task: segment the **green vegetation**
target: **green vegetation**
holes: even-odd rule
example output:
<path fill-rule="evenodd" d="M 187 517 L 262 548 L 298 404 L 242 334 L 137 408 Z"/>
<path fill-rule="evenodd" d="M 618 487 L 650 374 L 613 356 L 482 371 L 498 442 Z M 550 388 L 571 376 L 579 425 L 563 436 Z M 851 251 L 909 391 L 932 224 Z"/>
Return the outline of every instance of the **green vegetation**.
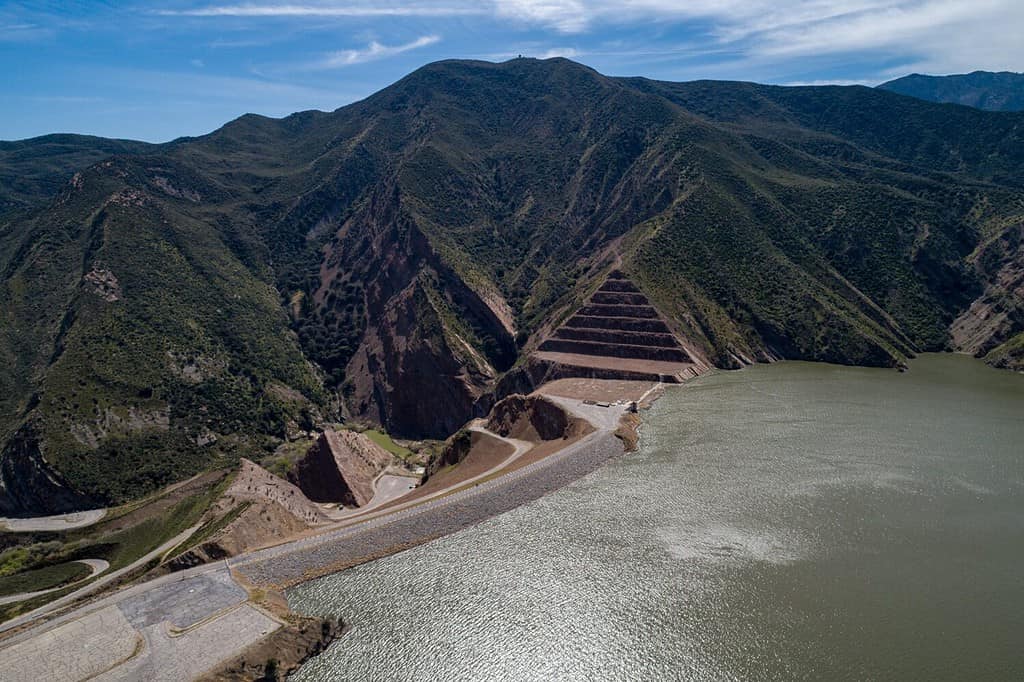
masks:
<path fill-rule="evenodd" d="M 1024 74 L 1009 72 L 997 72 L 975 71 L 971 73 L 942 76 L 932 76 L 913 74 L 881 84 L 879 88 L 929 101 L 960 104 L 993 111 L 1024 111 Z"/>
<path fill-rule="evenodd" d="M 75 562 L 53 565 L 8 576 L 0 577 L 0 596 L 10 595 L 44 590 L 79 581 L 89 575 L 91 570 L 87 565 Z"/>
<path fill-rule="evenodd" d="M 0 585 L 32 585 L 31 590 L 46 589 L 43 584 L 49 582 L 49 588 L 72 580 L 60 580 L 60 576 L 73 574 L 79 578 L 89 574 L 76 568 L 85 564 L 70 563 L 80 559 L 104 559 L 110 563 L 109 571 L 115 571 L 128 566 L 200 521 L 230 483 L 231 477 L 225 473 L 208 475 L 177 488 L 114 511 L 96 525 L 64 532 L 10 533 L 3 535 L 3 541 L 9 545 L 0 555 Z M 236 518 L 248 505 L 244 503 L 215 518 L 209 519 L 197 530 L 188 543 L 172 549 L 166 556 L 171 556 L 205 540 Z M 62 588 L 46 595 L 21 603 L 0 607 L 0 621 L 19 615 L 67 593 L 71 588 Z M 159 561 L 158 557 L 132 573 L 141 574 L 155 566 Z M 12 591 L 27 591 L 11 587 Z"/>
<path fill-rule="evenodd" d="M 406 460 L 414 454 L 411 450 L 395 442 L 387 433 L 374 429 L 368 429 L 362 432 L 372 441 L 387 451 L 401 459 Z"/>
<path fill-rule="evenodd" d="M 257 463 L 266 470 L 286 480 L 295 467 L 297 462 L 303 458 L 316 441 L 311 438 L 303 438 L 293 441 L 289 441 L 282 444 L 271 454 L 261 459 Z"/>
<path fill-rule="evenodd" d="M 286 474 L 291 457 L 278 449 L 296 432 L 348 417 L 376 422 L 398 436 L 443 438 L 467 421 L 475 401 L 542 331 L 618 261 L 696 348 L 722 367 L 775 357 L 893 366 L 915 351 L 948 349 L 950 323 L 985 291 L 1011 313 L 1024 307 L 998 273 L 1020 261 L 1014 229 L 1024 216 L 1024 115 L 942 106 L 865 87 L 790 88 L 704 81 L 683 84 L 607 77 L 567 60 L 518 60 L 500 64 L 455 61 L 430 64 L 366 100 L 330 113 L 306 112 L 278 120 L 246 115 L 209 135 L 161 146 L 84 138 L 48 137 L 0 147 L 0 179 L 26 177 L 0 197 L 0 336 L 0 440 L 4 462 L 0 513 L 38 513 L 125 502 L 197 472 L 248 457 Z M 1015 340 L 988 359 L 1012 367 L 1021 354 Z M 1022 318 L 1011 315 L 1010 337 L 1024 331 Z"/>
<path fill-rule="evenodd" d="M 985 357 L 986 361 L 997 367 L 1019 371 L 1024 371 L 1024 331 L 989 352 Z"/>

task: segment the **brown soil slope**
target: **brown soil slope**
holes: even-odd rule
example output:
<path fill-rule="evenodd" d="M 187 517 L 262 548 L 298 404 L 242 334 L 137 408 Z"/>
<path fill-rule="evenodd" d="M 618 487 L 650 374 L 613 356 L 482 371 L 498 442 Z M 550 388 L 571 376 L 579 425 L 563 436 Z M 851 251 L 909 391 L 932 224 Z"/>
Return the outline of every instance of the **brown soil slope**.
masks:
<path fill-rule="evenodd" d="M 336 502 L 351 506 L 363 506 L 373 498 L 373 481 L 384 469 L 397 462 L 393 456 L 364 435 L 353 431 L 338 431 L 327 429 L 320 437 L 304 458 L 298 462 L 296 468 L 288 476 L 310 499 L 319 502 Z"/>
<path fill-rule="evenodd" d="M 487 428 L 500 435 L 536 443 L 573 437 L 582 433 L 586 425 L 584 421 L 568 414 L 563 408 L 546 398 L 538 395 L 525 396 L 516 394 L 509 396 L 497 403 L 492 410 L 488 419 Z"/>

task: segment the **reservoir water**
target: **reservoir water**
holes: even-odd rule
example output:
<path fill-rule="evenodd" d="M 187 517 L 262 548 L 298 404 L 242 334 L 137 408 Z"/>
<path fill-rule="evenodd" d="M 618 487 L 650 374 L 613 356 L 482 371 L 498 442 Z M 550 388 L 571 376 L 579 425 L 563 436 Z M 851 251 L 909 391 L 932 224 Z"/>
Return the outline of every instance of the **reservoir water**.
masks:
<path fill-rule="evenodd" d="M 298 586 L 287 595 L 293 608 L 306 613 L 340 615 L 353 625 L 350 632 L 298 672 L 296 680 L 1024 680 L 1024 376 L 995 370 L 964 356 L 924 355 L 905 372 L 788 362 L 708 375 L 669 391 L 645 416 L 640 448 L 554 494 L 464 531 L 391 557 Z"/>

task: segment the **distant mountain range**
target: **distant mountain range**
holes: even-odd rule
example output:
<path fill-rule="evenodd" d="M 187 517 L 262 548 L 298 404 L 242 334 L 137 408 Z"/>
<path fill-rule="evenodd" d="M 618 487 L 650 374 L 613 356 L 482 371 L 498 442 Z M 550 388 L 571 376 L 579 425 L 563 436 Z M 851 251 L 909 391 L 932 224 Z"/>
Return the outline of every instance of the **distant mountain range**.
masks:
<path fill-rule="evenodd" d="M 998 366 L 1024 367 L 1024 115 L 941 105 L 866 87 L 784 87 L 709 81 L 682 83 L 609 77 L 565 59 L 449 62 L 429 64 L 363 101 L 329 112 L 308 111 L 277 120 L 249 114 L 208 135 L 155 145 L 61 134 L 0 145 L 0 514 L 40 513 L 119 503 L 216 464 L 262 456 L 324 420 L 351 419 L 381 424 L 398 436 L 441 439 L 459 429 L 505 376 L 618 267 L 643 291 L 693 353 L 721 368 L 780 358 L 893 367 L 917 351 L 952 349 L 974 353 Z"/>
<path fill-rule="evenodd" d="M 954 103 L 991 111 L 1024 111 L 1024 74 L 1011 72 L 996 72 L 976 71 L 968 74 L 937 76 L 913 74 L 884 83 L 879 88 L 933 102 L 946 103 Z"/>

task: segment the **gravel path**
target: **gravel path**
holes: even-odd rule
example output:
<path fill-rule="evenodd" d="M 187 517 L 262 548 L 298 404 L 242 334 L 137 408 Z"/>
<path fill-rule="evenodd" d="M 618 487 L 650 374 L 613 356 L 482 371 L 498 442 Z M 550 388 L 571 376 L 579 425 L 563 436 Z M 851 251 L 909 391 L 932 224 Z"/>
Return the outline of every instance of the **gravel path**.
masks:
<path fill-rule="evenodd" d="M 559 488 L 599 468 L 605 461 L 623 452 L 621 442 L 606 430 L 594 432 L 580 441 L 544 459 L 510 473 L 420 505 L 357 525 L 251 554 L 230 561 L 231 566 L 255 583 L 289 586 L 315 575 L 342 569 L 455 532 L 522 505 Z"/>

